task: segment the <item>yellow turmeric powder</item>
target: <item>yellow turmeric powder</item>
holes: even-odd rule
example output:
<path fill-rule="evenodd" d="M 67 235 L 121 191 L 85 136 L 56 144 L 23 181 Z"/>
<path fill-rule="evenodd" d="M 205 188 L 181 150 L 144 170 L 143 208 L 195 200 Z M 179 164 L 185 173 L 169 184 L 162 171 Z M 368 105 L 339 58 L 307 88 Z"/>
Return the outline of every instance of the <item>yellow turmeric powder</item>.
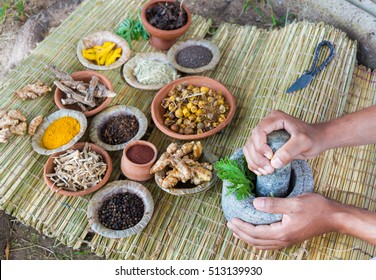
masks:
<path fill-rule="evenodd" d="M 66 144 L 70 141 L 79 133 L 80 129 L 80 125 L 78 121 L 72 117 L 67 116 L 56 120 L 52 124 L 48 126 L 43 136 L 42 142 L 44 146 L 48 149 L 55 149 L 60 147 Z"/>

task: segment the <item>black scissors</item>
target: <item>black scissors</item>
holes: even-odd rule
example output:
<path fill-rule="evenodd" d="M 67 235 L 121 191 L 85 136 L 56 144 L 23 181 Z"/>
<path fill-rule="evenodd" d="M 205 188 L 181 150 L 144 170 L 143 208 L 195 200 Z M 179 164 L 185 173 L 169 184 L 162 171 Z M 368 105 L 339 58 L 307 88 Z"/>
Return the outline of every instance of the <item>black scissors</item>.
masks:
<path fill-rule="evenodd" d="M 314 59 L 311 67 L 309 71 L 304 71 L 302 75 L 287 89 L 286 93 L 290 93 L 301 89 L 307 86 L 315 76 L 316 75 L 326 67 L 333 58 L 335 54 L 335 50 L 333 45 L 328 41 L 323 40 L 317 47 L 316 47 Z M 330 50 L 330 54 L 322 64 L 316 68 L 315 68 L 318 60 L 320 51 L 321 49 L 324 45 L 328 46 Z"/>

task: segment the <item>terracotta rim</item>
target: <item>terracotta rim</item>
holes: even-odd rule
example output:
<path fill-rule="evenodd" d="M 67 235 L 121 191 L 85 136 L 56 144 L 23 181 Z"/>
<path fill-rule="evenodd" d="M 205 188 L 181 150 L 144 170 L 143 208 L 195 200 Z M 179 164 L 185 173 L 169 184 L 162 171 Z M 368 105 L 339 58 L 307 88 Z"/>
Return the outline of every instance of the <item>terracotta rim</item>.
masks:
<path fill-rule="evenodd" d="M 188 76 L 173 81 L 163 87 L 155 96 L 152 102 L 151 108 L 151 112 L 152 118 L 156 126 L 165 134 L 173 138 L 181 140 L 197 140 L 201 139 L 206 138 L 215 134 L 226 127 L 231 121 L 234 116 L 236 109 L 235 98 L 228 90 L 223 84 L 213 79 L 203 76 Z M 197 86 L 207 86 L 214 89 L 222 91 L 223 94 L 226 100 L 230 105 L 230 110 L 227 117 L 225 121 L 215 128 L 211 130 L 204 133 L 200 134 L 185 135 L 174 132 L 164 125 L 163 114 L 161 103 L 162 99 L 166 96 L 173 86 L 184 83 L 185 84 L 191 84 Z"/>
<path fill-rule="evenodd" d="M 101 155 L 104 161 L 107 165 L 107 169 L 105 175 L 99 183 L 93 187 L 85 190 L 74 192 L 69 191 L 62 189 L 57 188 L 59 187 L 54 186 L 52 180 L 46 176 L 48 174 L 52 172 L 54 166 L 53 161 L 54 157 L 64 153 L 68 150 L 61 151 L 53 154 L 50 156 L 44 166 L 44 172 L 43 174 L 45 183 L 47 184 L 50 189 L 56 193 L 68 196 L 80 196 L 89 194 L 97 190 L 106 184 L 109 179 L 113 169 L 112 162 L 110 155 L 101 147 L 89 142 L 79 142 L 68 149 L 71 149 L 75 149 L 82 150 L 86 143 L 88 143 L 97 154 Z"/>
<path fill-rule="evenodd" d="M 83 71 L 79 71 L 75 72 L 70 75 L 74 80 L 82 80 L 89 79 L 93 76 L 98 76 L 99 80 L 108 90 L 113 91 L 113 86 L 111 82 L 107 77 L 102 74 L 95 71 L 89 70 L 85 70 Z M 112 97 L 107 97 L 98 107 L 92 110 L 84 112 L 81 112 L 87 117 L 89 117 L 94 115 L 101 111 L 109 105 L 112 100 Z M 65 94 L 65 93 L 61 91 L 58 87 L 56 87 L 54 96 L 54 100 L 56 105 L 59 109 L 70 109 L 69 106 L 63 105 L 61 102 L 61 98 L 66 95 Z"/>
<path fill-rule="evenodd" d="M 141 11 L 141 19 L 143 24 L 145 28 L 150 34 L 152 36 L 159 37 L 158 33 L 162 35 L 164 38 L 162 39 L 170 40 L 180 36 L 186 32 L 189 28 L 192 22 L 192 16 L 190 11 L 187 6 L 183 3 L 183 9 L 186 11 L 187 15 L 187 22 L 185 25 L 178 29 L 172 30 L 164 30 L 156 28 L 150 24 L 146 18 L 146 10 L 152 6 L 160 2 L 175 2 L 175 0 L 154 0 L 156 1 L 151 1 L 145 5 L 144 6 Z"/>
<path fill-rule="evenodd" d="M 126 145 L 124 149 L 123 150 L 123 157 L 125 158 L 133 164 L 137 166 L 142 167 L 150 165 L 150 162 L 154 162 L 157 158 L 158 154 L 158 151 L 155 145 L 152 143 L 148 141 L 142 140 L 135 140 Z M 148 162 L 144 164 L 139 164 L 134 162 L 130 160 L 126 154 L 126 152 L 132 147 L 137 145 L 146 146 L 147 146 L 153 149 L 154 153 L 154 155 L 152 159 Z"/>

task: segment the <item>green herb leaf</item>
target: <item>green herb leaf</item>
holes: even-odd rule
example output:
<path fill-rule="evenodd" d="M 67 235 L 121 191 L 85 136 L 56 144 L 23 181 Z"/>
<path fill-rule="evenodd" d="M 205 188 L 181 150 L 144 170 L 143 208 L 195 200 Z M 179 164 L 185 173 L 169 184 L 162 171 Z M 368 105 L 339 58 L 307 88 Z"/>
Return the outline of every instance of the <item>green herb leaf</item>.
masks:
<path fill-rule="evenodd" d="M 128 43 L 131 49 L 132 47 L 132 40 L 138 40 L 142 37 L 145 41 L 146 40 L 150 37 L 149 33 L 145 30 L 139 17 L 137 20 L 130 18 L 128 18 L 122 22 L 116 30 L 115 33 L 125 39 Z"/>
<path fill-rule="evenodd" d="M 229 195 L 235 193 L 238 200 L 244 199 L 248 197 L 253 194 L 254 186 L 253 181 L 255 178 L 255 174 L 250 171 L 247 166 L 244 156 L 238 160 L 232 160 L 227 157 L 216 162 L 214 167 L 217 172 L 218 176 L 221 180 L 226 180 L 233 184 L 228 187 L 228 193 L 225 195 Z"/>

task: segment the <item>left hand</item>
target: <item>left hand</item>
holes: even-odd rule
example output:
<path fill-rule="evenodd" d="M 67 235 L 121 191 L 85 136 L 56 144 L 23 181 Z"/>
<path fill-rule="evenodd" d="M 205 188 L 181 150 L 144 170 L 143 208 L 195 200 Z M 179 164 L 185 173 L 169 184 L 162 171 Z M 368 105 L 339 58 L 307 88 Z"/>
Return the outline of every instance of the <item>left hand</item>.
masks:
<path fill-rule="evenodd" d="M 292 198 L 278 198 L 264 197 L 256 198 L 253 203 L 256 209 L 266 212 L 283 214 L 282 221 L 268 225 L 260 225 L 256 226 L 236 218 L 233 219 L 227 223 L 228 227 L 233 230 L 233 235 L 238 238 L 250 244 L 259 249 L 271 250 L 290 246 L 310 238 L 327 232 L 336 231 L 335 223 L 333 219 L 333 215 L 337 207 L 335 206 L 336 202 L 329 200 L 318 194 L 311 193 Z"/>

